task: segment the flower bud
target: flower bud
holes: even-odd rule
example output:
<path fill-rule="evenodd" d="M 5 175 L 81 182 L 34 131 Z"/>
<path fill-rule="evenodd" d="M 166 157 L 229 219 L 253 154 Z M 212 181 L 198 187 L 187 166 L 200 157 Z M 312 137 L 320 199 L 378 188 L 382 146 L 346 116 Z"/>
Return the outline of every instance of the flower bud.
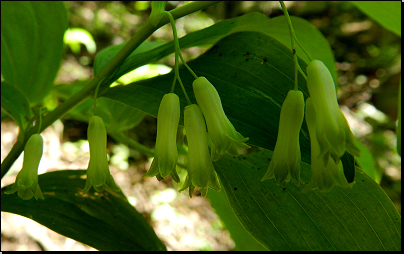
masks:
<path fill-rule="evenodd" d="M 302 92 L 291 90 L 288 93 L 282 106 L 280 116 L 277 140 L 270 164 L 266 173 L 261 181 L 268 179 L 275 178 L 278 185 L 284 181 L 289 182 L 291 177 L 298 186 L 300 183 L 300 166 L 301 156 L 299 142 L 299 134 L 303 119 L 304 113 L 304 100 Z"/>
<path fill-rule="evenodd" d="M 232 124 L 228 119 L 224 112 L 220 98 L 218 93 L 214 86 L 204 77 L 198 77 L 193 83 L 193 89 L 198 104 L 205 118 L 210 138 L 212 142 L 211 151 L 211 156 L 214 161 L 218 160 L 223 154 L 227 151 L 234 156 L 238 156 L 238 149 L 246 149 L 250 147 L 244 143 L 249 139 L 244 137 L 238 132 L 237 132 Z"/>
<path fill-rule="evenodd" d="M 320 157 L 320 148 L 316 133 L 316 112 L 313 105 L 312 99 L 308 98 L 306 101 L 306 111 L 305 115 L 310 137 L 311 147 L 311 166 L 312 176 L 308 184 L 304 189 L 303 192 L 307 192 L 309 190 L 318 188 L 320 191 L 325 192 L 329 191 L 335 186 L 347 188 L 352 187 L 353 183 L 349 183 L 346 179 L 343 171 L 343 167 L 342 163 L 336 164 L 334 160 L 328 160 L 326 165 L 323 164 L 323 161 Z"/>
<path fill-rule="evenodd" d="M 24 157 L 23 166 L 21 170 L 18 174 L 15 182 L 10 190 L 5 192 L 7 194 L 11 194 L 18 191 L 18 196 L 25 200 L 30 200 L 33 196 L 37 199 L 45 199 L 42 193 L 38 181 L 38 175 L 37 173 L 39 164 L 42 156 L 43 148 L 43 140 L 40 134 L 33 134 L 28 140 L 25 146 L 24 153 Z"/>
<path fill-rule="evenodd" d="M 331 74 L 325 65 L 320 60 L 314 60 L 307 66 L 307 84 L 316 114 L 316 133 L 320 148 L 320 155 L 323 159 L 324 167 L 326 164 L 330 155 L 336 163 L 339 163 L 341 157 L 346 151 L 349 153 L 359 157 L 360 155 L 360 150 L 355 146 L 354 137 L 338 105 L 335 87 Z"/>
<path fill-rule="evenodd" d="M 173 93 L 169 93 L 164 96 L 160 104 L 157 120 L 157 134 L 154 158 L 149 170 L 144 176 L 148 176 L 151 177 L 157 175 L 158 180 L 161 180 L 171 174 L 174 181 L 179 182 L 179 178 L 176 171 L 176 167 L 178 156 L 176 141 L 178 125 L 180 116 L 180 106 L 179 97 Z"/>
<path fill-rule="evenodd" d="M 107 159 L 106 147 L 107 143 L 107 135 L 105 127 L 102 118 L 98 116 L 92 116 L 89 121 L 87 136 L 89 144 L 90 152 L 90 159 L 89 164 L 87 170 L 87 179 L 85 187 L 82 193 L 87 193 L 89 189 L 93 186 L 95 190 L 99 192 L 103 191 L 108 188 L 116 192 L 120 191 L 119 187 L 116 184 L 111 174 L 110 175 L 109 167 Z"/>
<path fill-rule="evenodd" d="M 180 191 L 184 190 L 188 187 L 195 187 L 200 188 L 203 196 L 206 196 L 207 189 L 205 188 L 209 187 L 220 192 L 220 186 L 218 177 L 213 166 L 211 158 L 209 154 L 207 133 L 204 119 L 201 111 L 198 105 L 193 104 L 186 107 L 184 113 L 184 125 L 188 142 L 188 164 L 187 168 L 188 172 L 188 180 Z"/>

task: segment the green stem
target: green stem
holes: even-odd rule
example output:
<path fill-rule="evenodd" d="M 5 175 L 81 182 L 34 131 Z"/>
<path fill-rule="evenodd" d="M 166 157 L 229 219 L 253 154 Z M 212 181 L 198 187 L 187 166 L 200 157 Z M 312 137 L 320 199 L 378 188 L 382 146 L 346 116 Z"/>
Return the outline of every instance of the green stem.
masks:
<path fill-rule="evenodd" d="M 138 31 L 103 69 L 98 76 L 94 77 L 84 88 L 69 98 L 45 116 L 44 116 L 41 128 L 35 126 L 28 129 L 25 135 L 18 135 L 25 138 L 18 140 L 1 164 L 1 178 L 6 174 L 12 165 L 22 152 L 26 143 L 30 136 L 38 131 L 40 133 L 58 119 L 65 115 L 70 110 L 91 96 L 98 83 L 102 81 L 102 77 L 108 77 L 113 73 L 115 69 L 119 67 L 130 54 L 134 50 L 144 41 L 158 29 L 169 22 L 169 17 L 164 16 L 156 26 L 154 26 L 148 21 Z M 175 20 L 177 19 L 220 2 L 221 1 L 195 1 L 175 9 L 171 13 Z"/>
<path fill-rule="evenodd" d="M 170 12 L 166 12 L 166 13 L 169 18 L 173 29 L 174 41 L 176 53 L 177 54 L 180 56 L 181 60 L 186 67 L 191 73 L 194 77 L 196 80 L 198 77 L 186 63 L 184 60 L 180 51 L 179 42 L 177 35 L 177 32 L 174 19 L 171 14 Z"/>
<path fill-rule="evenodd" d="M 184 95 L 185 96 L 189 106 L 190 105 L 192 104 L 181 81 L 179 74 L 179 70 L 178 57 L 180 56 L 183 62 L 184 63 L 180 50 L 178 37 L 177 36 L 177 32 L 174 19 L 170 12 L 166 12 L 166 16 L 168 16 L 172 26 L 174 40 L 175 52 L 175 76 L 173 84 L 171 90 L 174 91 L 175 81 L 178 79 L 179 82 L 183 91 Z M 188 66 L 188 70 L 195 76 L 195 75 L 189 67 Z"/>
<path fill-rule="evenodd" d="M 108 135 L 117 141 L 139 151 L 151 156 L 154 156 L 154 151 L 151 149 L 137 142 L 121 132 L 108 132 Z M 180 154 L 186 154 L 188 153 L 186 149 L 185 150 L 183 146 L 177 144 L 177 149 Z"/>
<path fill-rule="evenodd" d="M 39 118 L 38 127 L 39 125 L 38 129 L 38 133 L 37 134 L 41 133 L 39 131 L 40 127 L 41 129 L 42 121 L 42 116 L 41 112 L 43 107 L 40 107 L 39 110 L 39 117 L 38 115 Z"/>
<path fill-rule="evenodd" d="M 294 31 L 293 26 L 291 22 L 290 17 L 284 4 L 283 1 L 279 1 L 285 16 L 286 16 L 288 22 L 289 32 L 290 30 L 291 45 L 293 54 L 293 58 L 295 71 L 294 86 L 294 90 L 298 91 L 298 75 L 297 77 L 298 69 L 298 63 L 296 53 L 296 49 L 294 43 L 294 39 L 295 39 L 294 35 Z"/>
<path fill-rule="evenodd" d="M 290 33 L 291 41 L 291 45 L 293 54 L 293 58 L 295 70 L 295 77 L 294 90 L 298 90 L 298 77 L 297 75 L 298 71 L 300 72 L 305 79 L 307 79 L 307 76 L 305 75 L 298 62 L 295 45 L 294 42 L 296 41 L 299 46 L 303 51 L 309 59 L 311 62 L 312 60 L 311 58 L 300 44 L 296 36 L 294 31 L 292 22 L 285 5 L 283 1 L 279 1 L 285 16 L 286 16 Z"/>
<path fill-rule="evenodd" d="M 94 94 L 94 106 L 93 104 L 94 110 L 94 115 L 96 115 L 96 101 L 98 93 L 98 91 L 103 79 L 98 83 L 98 85 L 96 87 Z"/>
<path fill-rule="evenodd" d="M 151 149 L 141 144 L 130 138 L 124 134 L 120 132 L 108 132 L 108 136 L 109 135 L 114 139 L 119 142 L 124 144 L 146 154 L 151 155 L 149 156 L 154 156 L 154 151 Z"/>

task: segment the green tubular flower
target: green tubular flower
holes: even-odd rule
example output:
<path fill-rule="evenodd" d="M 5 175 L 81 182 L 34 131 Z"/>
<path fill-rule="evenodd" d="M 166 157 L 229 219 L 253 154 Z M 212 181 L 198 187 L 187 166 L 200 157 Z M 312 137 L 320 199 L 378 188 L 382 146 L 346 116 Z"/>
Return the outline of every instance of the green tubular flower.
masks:
<path fill-rule="evenodd" d="M 109 167 L 107 159 L 106 147 L 107 143 L 107 135 L 105 127 L 102 118 L 98 116 L 92 116 L 89 121 L 87 136 L 89 144 L 90 152 L 90 159 L 89 164 L 87 170 L 87 179 L 85 187 L 83 191 L 84 194 L 88 192 L 92 185 L 96 191 L 100 192 L 106 189 L 110 189 L 116 192 L 120 191 L 119 187 L 116 184 L 111 174 L 110 175 Z"/>
<path fill-rule="evenodd" d="M 303 121 L 304 111 L 304 100 L 302 92 L 291 90 L 288 93 L 282 106 L 280 115 L 278 135 L 275 147 L 270 164 L 266 173 L 261 181 L 268 179 L 275 178 L 278 185 L 284 181 L 289 182 L 291 177 L 298 186 L 300 183 L 300 166 L 301 156 L 299 142 L 299 133 Z"/>
<path fill-rule="evenodd" d="M 317 139 L 316 128 L 316 112 L 313 105 L 312 99 L 308 98 L 306 101 L 306 111 L 305 115 L 310 137 L 311 145 L 311 164 L 312 176 L 310 181 L 303 191 L 306 192 L 312 189 L 318 189 L 324 192 L 330 191 L 334 186 L 337 186 L 346 188 L 350 188 L 355 183 L 348 183 L 344 175 L 343 171 L 343 167 L 342 163 L 336 164 L 334 160 L 328 160 L 326 165 L 323 164 L 323 160 L 319 157 L 320 151 L 320 147 L 319 143 Z"/>
<path fill-rule="evenodd" d="M 349 153 L 359 157 L 360 155 L 360 151 L 356 146 L 354 140 L 355 139 L 348 125 L 346 120 L 339 107 L 337 101 L 336 91 L 332 77 L 326 66 L 320 60 L 314 60 L 307 66 L 307 84 L 313 103 L 316 114 L 316 133 L 320 148 L 320 155 L 323 159 L 324 167 L 327 163 L 330 155 L 338 165 L 340 158 L 346 151 Z"/>
<path fill-rule="evenodd" d="M 227 151 L 234 156 L 238 156 L 238 149 L 246 149 L 250 147 L 244 143 L 249 139 L 244 137 L 238 132 L 237 132 L 232 124 L 228 119 L 224 112 L 220 98 L 218 93 L 214 86 L 204 77 L 200 77 L 193 82 L 193 89 L 197 102 L 201 109 L 205 118 L 210 138 L 212 142 L 211 151 L 211 156 L 214 161 L 218 160 L 223 154 Z"/>
<path fill-rule="evenodd" d="M 211 158 L 209 154 L 207 133 L 204 119 L 201 111 L 198 105 L 193 104 L 186 107 L 184 113 L 184 125 L 188 142 L 188 178 L 180 192 L 188 187 L 192 188 L 195 187 L 200 188 L 203 196 L 206 196 L 207 190 L 207 186 L 217 191 L 220 191 L 220 186 L 218 177 L 213 166 Z"/>
<path fill-rule="evenodd" d="M 171 174 L 173 180 L 178 183 L 180 179 L 177 174 L 176 167 L 178 156 L 176 141 L 178 127 L 180 115 L 180 106 L 179 97 L 173 93 L 169 93 L 164 96 L 160 104 L 157 121 L 157 133 L 155 151 L 155 156 L 148 172 L 143 176 L 156 176 L 160 181 Z"/>
<path fill-rule="evenodd" d="M 23 166 L 21 170 L 18 174 L 15 182 L 10 190 L 5 192 L 6 194 L 10 194 L 14 193 L 18 190 L 18 196 L 25 200 L 30 200 L 33 196 L 37 199 L 45 199 L 42 193 L 38 181 L 38 176 L 37 172 L 40 161 L 42 156 L 43 148 L 43 140 L 40 134 L 33 134 L 28 140 L 25 147 Z"/>

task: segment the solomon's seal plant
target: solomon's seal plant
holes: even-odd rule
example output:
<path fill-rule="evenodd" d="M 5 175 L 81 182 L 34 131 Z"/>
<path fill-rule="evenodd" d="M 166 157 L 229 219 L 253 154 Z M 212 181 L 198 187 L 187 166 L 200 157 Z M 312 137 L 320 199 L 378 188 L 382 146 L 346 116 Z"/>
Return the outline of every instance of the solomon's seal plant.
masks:
<path fill-rule="evenodd" d="M 107 158 L 106 148 L 107 142 L 107 135 L 105 127 L 102 118 L 98 116 L 92 116 L 89 121 L 87 133 L 90 151 L 90 159 L 89 164 L 87 170 L 87 178 L 85 187 L 82 193 L 87 193 L 92 185 L 96 191 L 100 192 L 106 189 L 110 189 L 116 192 L 120 191 L 119 187 L 116 184 L 111 174 L 110 173 Z"/>
<path fill-rule="evenodd" d="M 195 186 L 196 187 L 201 189 L 202 196 L 206 196 L 208 187 L 209 187 L 220 192 L 220 186 L 218 178 L 212 163 L 208 148 L 208 140 L 205 121 L 201 111 L 198 105 L 193 104 L 186 107 L 184 111 L 184 125 L 186 132 L 188 143 L 188 164 L 187 168 L 188 172 L 188 177 L 183 187 L 180 191 L 184 190 L 188 187 L 190 187 L 190 195 L 192 198 L 192 191 Z"/>
<path fill-rule="evenodd" d="M 300 183 L 300 166 L 301 156 L 299 142 L 299 134 L 304 114 L 304 100 L 302 92 L 291 90 L 288 93 L 281 109 L 278 134 L 276 144 L 268 170 L 261 181 L 268 179 L 275 178 L 278 185 L 284 181 L 289 182 L 291 178 L 298 186 Z"/>
<path fill-rule="evenodd" d="M 227 151 L 234 156 L 238 156 L 238 149 L 246 149 L 250 147 L 244 143 L 249 139 L 243 137 L 240 133 L 236 131 L 234 127 L 225 114 L 222 105 L 221 100 L 217 91 L 213 85 L 204 77 L 200 77 L 193 81 L 193 90 L 198 104 L 205 118 L 210 138 L 212 142 L 211 153 L 212 160 L 217 161 Z"/>
<path fill-rule="evenodd" d="M 307 67 L 307 84 L 314 108 L 315 112 L 316 135 L 320 149 L 320 153 L 318 156 L 322 157 L 324 166 L 326 166 L 330 155 L 336 163 L 339 163 L 341 156 L 346 152 L 359 157 L 361 153 L 355 144 L 355 139 L 347 123 L 347 122 L 338 105 L 335 87 L 332 77 L 327 67 L 320 60 L 313 60 Z"/>
<path fill-rule="evenodd" d="M 38 181 L 38 176 L 37 172 L 40 161 L 42 156 L 43 148 L 43 140 L 40 134 L 33 134 L 28 140 L 25 146 L 24 153 L 24 157 L 23 166 L 21 170 L 18 174 L 15 182 L 10 190 L 5 192 L 7 194 L 11 194 L 18 191 L 18 196 L 25 200 L 30 200 L 33 196 L 37 199 L 45 199 L 42 193 Z"/>
<path fill-rule="evenodd" d="M 154 158 L 149 170 L 144 176 L 151 177 L 157 175 L 157 179 L 162 179 L 171 174 L 174 181 L 178 183 L 180 181 L 176 171 L 176 167 L 178 156 L 176 142 L 177 132 L 180 115 L 180 106 L 179 97 L 174 93 L 169 93 L 164 96 L 160 104 L 157 120 L 157 133 Z"/>
<path fill-rule="evenodd" d="M 346 179 L 343 171 L 343 167 L 342 163 L 337 163 L 333 160 L 328 160 L 326 165 L 323 164 L 323 161 L 320 157 L 320 146 L 317 138 L 316 131 L 316 112 L 313 105 L 312 98 L 308 98 L 306 101 L 306 110 L 305 115 L 310 137 L 311 149 L 311 168 L 312 176 L 308 185 L 304 188 L 303 192 L 313 189 L 318 189 L 324 192 L 329 191 L 335 186 L 344 187 L 344 188 L 353 186 L 354 182 L 349 183 Z"/>

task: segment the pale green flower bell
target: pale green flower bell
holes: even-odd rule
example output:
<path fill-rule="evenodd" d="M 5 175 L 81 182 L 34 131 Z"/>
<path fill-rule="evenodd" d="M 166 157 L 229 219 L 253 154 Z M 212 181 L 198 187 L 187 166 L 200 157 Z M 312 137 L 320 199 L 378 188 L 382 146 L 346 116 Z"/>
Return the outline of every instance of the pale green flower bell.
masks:
<path fill-rule="evenodd" d="M 237 132 L 232 124 L 228 119 L 224 112 L 220 98 L 218 93 L 214 86 L 204 77 L 198 77 L 193 83 L 193 90 L 198 104 L 205 118 L 210 139 L 212 140 L 211 153 L 212 160 L 216 161 L 227 151 L 234 156 L 238 156 L 238 149 L 246 149 L 250 147 L 244 143 L 249 139 L 244 137 L 238 132 Z"/>
<path fill-rule="evenodd" d="M 291 90 L 288 93 L 282 106 L 280 116 L 277 140 L 270 164 L 266 173 L 261 181 L 268 179 L 275 178 L 276 182 L 278 185 L 284 181 L 289 182 L 291 178 L 298 186 L 300 183 L 300 165 L 301 157 L 299 141 L 299 133 L 303 121 L 304 111 L 304 100 L 302 92 Z"/>
<path fill-rule="evenodd" d="M 109 165 L 108 165 L 106 149 L 107 143 L 107 135 L 105 127 L 102 118 L 98 116 L 92 116 L 89 121 L 87 136 L 89 144 L 90 152 L 90 159 L 89 164 L 87 170 L 87 178 L 85 187 L 83 191 L 84 194 L 88 192 L 92 185 L 96 191 L 99 192 L 110 189 L 116 192 L 120 191 L 119 187 L 116 184 L 109 170 Z"/>
<path fill-rule="evenodd" d="M 326 165 L 323 164 L 323 160 L 319 157 L 320 153 L 320 147 L 319 143 L 317 139 L 316 130 L 316 113 L 313 104 L 312 99 L 308 98 L 306 101 L 306 114 L 305 112 L 307 126 L 308 126 L 311 144 L 311 167 L 312 175 L 311 179 L 308 184 L 304 189 L 303 192 L 306 192 L 312 189 L 318 189 L 323 192 L 329 191 L 335 186 L 346 188 L 350 188 L 355 183 L 348 183 L 346 179 L 343 171 L 343 167 L 342 163 L 336 164 L 334 160 L 328 160 Z"/>
<path fill-rule="evenodd" d="M 194 186 L 201 189 L 202 196 L 206 196 L 207 190 L 208 187 L 218 191 L 221 189 L 218 177 L 213 166 L 211 158 L 209 154 L 208 145 L 208 140 L 205 121 L 201 111 L 198 105 L 193 104 L 186 107 L 184 113 L 184 125 L 188 142 L 188 164 L 187 168 L 188 172 L 188 177 L 183 187 L 180 191 L 184 190 L 188 187 L 193 190 Z M 189 196 L 192 196 L 191 191 Z"/>
<path fill-rule="evenodd" d="M 18 196 L 25 200 L 30 200 L 33 196 L 36 199 L 45 199 L 42 193 L 38 181 L 38 175 L 37 173 L 39 164 L 42 156 L 43 148 L 43 140 L 40 134 L 33 134 L 28 140 L 25 146 L 24 153 L 24 159 L 22 168 L 18 174 L 15 182 L 10 190 L 5 192 L 6 194 L 10 194 L 14 193 L 18 190 Z"/>
<path fill-rule="evenodd" d="M 157 134 L 156 141 L 154 158 L 149 170 L 144 176 L 152 177 L 156 175 L 159 181 L 171 174 L 174 181 L 178 183 L 180 180 L 177 173 L 176 168 L 178 156 L 176 141 L 178 127 L 180 115 L 180 106 L 179 97 L 173 93 L 169 93 L 164 96 L 160 104 L 157 120 Z"/>
<path fill-rule="evenodd" d="M 320 60 L 314 60 L 307 66 L 307 84 L 313 103 L 316 114 L 316 133 L 320 148 L 320 155 L 323 159 L 324 166 L 326 166 L 330 155 L 337 164 L 338 164 L 342 155 L 346 152 L 359 157 L 360 155 L 360 151 L 356 146 L 354 140 L 355 139 L 347 123 L 347 122 L 338 105 L 335 87 L 331 74 L 325 65 Z"/>

